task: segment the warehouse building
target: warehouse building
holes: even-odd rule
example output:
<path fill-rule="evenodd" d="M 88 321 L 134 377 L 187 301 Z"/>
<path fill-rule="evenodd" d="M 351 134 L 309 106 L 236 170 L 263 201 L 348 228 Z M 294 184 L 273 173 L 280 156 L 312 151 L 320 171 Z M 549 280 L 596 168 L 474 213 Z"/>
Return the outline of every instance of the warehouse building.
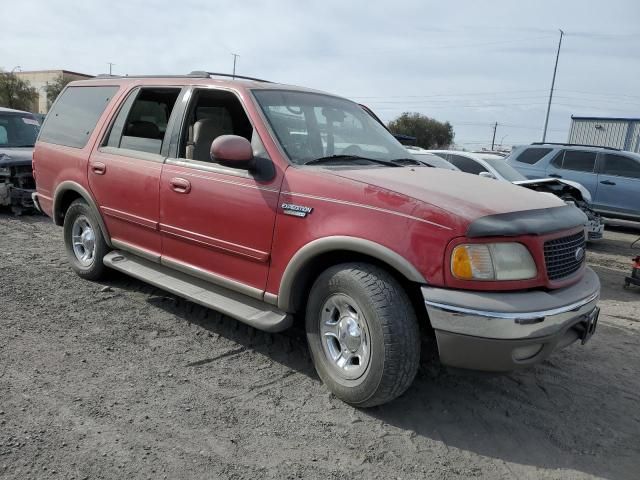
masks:
<path fill-rule="evenodd" d="M 21 71 L 15 72 L 15 75 L 22 80 L 27 82 L 37 90 L 37 96 L 30 111 L 35 113 L 46 114 L 48 111 L 48 105 L 46 89 L 47 84 L 55 82 L 60 76 L 69 81 L 82 80 L 92 78 L 91 75 L 65 70 L 41 70 L 37 71 Z"/>
<path fill-rule="evenodd" d="M 571 126 L 569 136 L 568 143 L 611 147 L 634 152 L 640 152 L 640 118 L 618 118 L 596 117 L 578 117 L 572 116 Z"/>

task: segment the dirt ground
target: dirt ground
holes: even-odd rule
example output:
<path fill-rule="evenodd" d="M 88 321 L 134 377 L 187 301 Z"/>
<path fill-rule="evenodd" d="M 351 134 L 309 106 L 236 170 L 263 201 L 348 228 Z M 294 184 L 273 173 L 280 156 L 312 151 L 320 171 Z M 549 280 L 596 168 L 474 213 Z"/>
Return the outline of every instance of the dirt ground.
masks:
<path fill-rule="evenodd" d="M 14 217 L 2 214 L 0 218 L 0 477 L 10 479 L 48 478 L 81 479 L 118 478 L 328 479 L 507 478 L 581 478 L 638 479 L 640 475 L 640 289 L 623 290 L 623 277 L 630 269 L 631 241 L 640 235 L 640 229 L 611 227 L 602 242 L 592 246 L 588 259 L 603 281 L 600 329 L 586 346 L 572 345 L 533 369 L 499 376 L 443 369 L 433 357 L 434 343 L 425 342 L 423 363 L 413 387 L 395 403 L 366 410 L 354 409 L 331 396 L 315 374 L 300 330 L 275 335 L 265 334 L 119 274 L 101 284 L 80 280 L 68 267 L 62 244 L 62 230 L 43 217 Z"/>

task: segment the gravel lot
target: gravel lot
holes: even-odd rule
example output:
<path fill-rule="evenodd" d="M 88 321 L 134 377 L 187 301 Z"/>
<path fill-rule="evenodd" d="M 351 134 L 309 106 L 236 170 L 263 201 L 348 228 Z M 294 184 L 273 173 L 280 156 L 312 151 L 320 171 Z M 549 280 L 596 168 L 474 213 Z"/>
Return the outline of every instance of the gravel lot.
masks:
<path fill-rule="evenodd" d="M 533 369 L 501 376 L 447 370 L 432 358 L 434 345 L 426 340 L 421 368 L 413 388 L 392 404 L 367 410 L 354 409 L 331 396 L 315 375 L 301 331 L 269 336 L 120 274 L 101 284 L 80 280 L 68 267 L 62 244 L 62 230 L 43 217 L 13 217 L 0 213 L 0 477 L 16 479 L 41 478 L 95 479 L 99 478 L 366 479 L 465 478 L 591 478 L 628 479 L 640 477 L 640 290 L 622 290 L 623 276 L 630 270 L 631 242 L 640 232 L 628 227 L 613 227 L 588 255 L 603 283 L 600 329 L 587 346 L 572 345 Z"/>

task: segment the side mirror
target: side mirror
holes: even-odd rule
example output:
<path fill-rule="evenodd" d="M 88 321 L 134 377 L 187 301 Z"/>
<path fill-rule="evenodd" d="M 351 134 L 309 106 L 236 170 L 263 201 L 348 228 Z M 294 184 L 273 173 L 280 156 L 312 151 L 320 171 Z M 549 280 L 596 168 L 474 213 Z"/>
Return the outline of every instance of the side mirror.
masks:
<path fill-rule="evenodd" d="M 251 144 L 246 138 L 235 135 L 221 135 L 213 140 L 210 150 L 211 159 L 222 164 L 233 168 L 246 169 L 252 168 L 253 164 L 253 152 Z"/>
<path fill-rule="evenodd" d="M 495 181 L 496 177 L 491 173 L 486 171 L 483 171 L 479 173 L 479 175 L 480 177 L 494 179 Z"/>

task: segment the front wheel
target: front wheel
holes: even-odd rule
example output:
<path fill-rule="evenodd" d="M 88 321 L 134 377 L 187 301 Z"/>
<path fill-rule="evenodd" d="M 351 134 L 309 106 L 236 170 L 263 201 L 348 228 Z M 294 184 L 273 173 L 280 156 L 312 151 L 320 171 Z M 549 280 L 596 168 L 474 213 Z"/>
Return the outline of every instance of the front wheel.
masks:
<path fill-rule="evenodd" d="M 388 402 L 399 396 L 410 386 L 418 369 L 420 354 L 419 330 L 414 310 L 405 291 L 393 276 L 379 267 L 362 263 L 348 263 L 334 266 L 322 273 L 314 283 L 308 300 L 306 314 L 306 332 L 312 358 L 317 371 L 322 380 L 337 397 L 350 404 L 360 407 L 370 407 Z"/>

